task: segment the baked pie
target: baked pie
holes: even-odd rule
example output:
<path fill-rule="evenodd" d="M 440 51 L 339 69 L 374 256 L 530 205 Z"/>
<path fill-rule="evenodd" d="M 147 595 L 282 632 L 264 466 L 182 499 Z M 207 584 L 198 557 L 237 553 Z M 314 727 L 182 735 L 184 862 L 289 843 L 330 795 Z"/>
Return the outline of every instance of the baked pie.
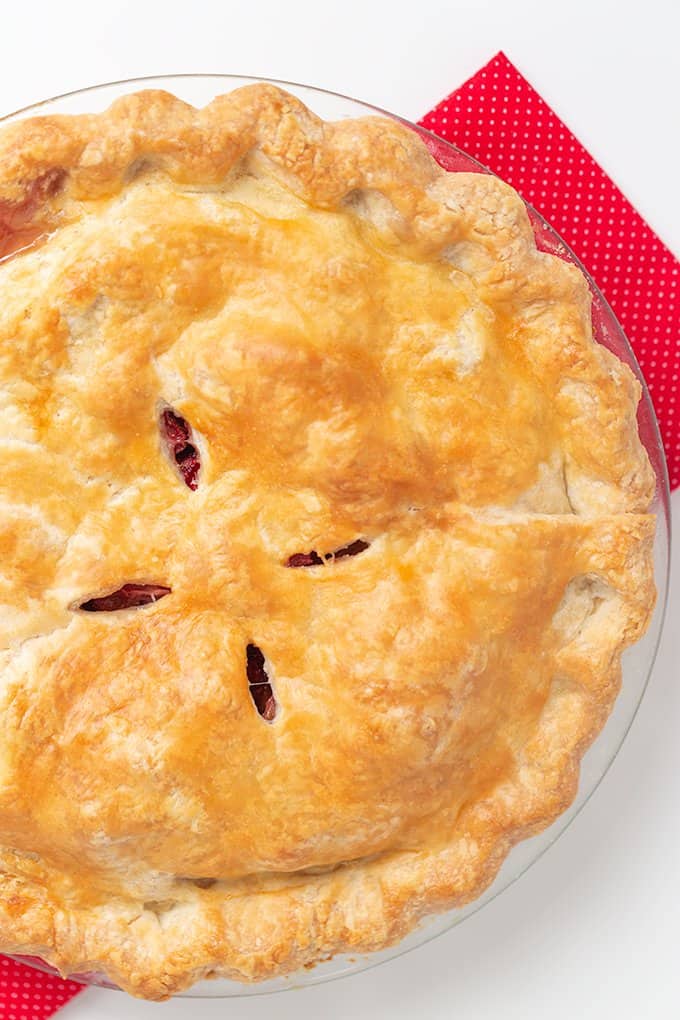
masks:
<path fill-rule="evenodd" d="M 398 941 L 425 915 L 470 901 L 489 884 L 513 843 L 547 826 L 574 798 L 581 755 L 603 726 L 620 687 L 620 653 L 644 632 L 652 609 L 653 473 L 635 426 L 640 387 L 629 369 L 592 339 L 588 285 L 577 268 L 537 249 L 525 206 L 512 189 L 491 175 L 442 171 L 413 131 L 384 117 L 323 123 L 290 94 L 254 84 L 195 109 L 159 90 L 126 96 L 101 115 L 39 117 L 8 125 L 0 135 L 0 571 L 1 629 L 0 950 L 41 956 L 65 973 L 96 970 L 135 995 L 161 999 L 208 975 L 255 981 L 295 971 L 341 951 L 372 951 Z"/>

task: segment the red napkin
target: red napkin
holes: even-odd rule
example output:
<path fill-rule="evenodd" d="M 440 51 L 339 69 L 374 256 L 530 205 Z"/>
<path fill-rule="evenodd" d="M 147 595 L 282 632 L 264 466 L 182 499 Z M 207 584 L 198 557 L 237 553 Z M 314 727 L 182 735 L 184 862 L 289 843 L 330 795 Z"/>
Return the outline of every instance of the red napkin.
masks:
<path fill-rule="evenodd" d="M 0 956 L 0 1020 L 46 1020 L 53 1015 L 75 995 L 82 990 L 83 985 L 61 979 Z"/>
<path fill-rule="evenodd" d="M 680 263 L 630 204 L 624 195 L 502 52 L 422 119 L 421 125 L 458 146 L 507 181 L 544 216 L 576 253 L 604 294 L 632 344 L 650 390 L 663 437 L 672 488 L 680 486 Z"/>
<path fill-rule="evenodd" d="M 512 185 L 551 223 L 577 254 L 605 294 L 633 346 L 651 391 L 664 439 L 672 487 L 680 483 L 680 264 L 600 167 L 502 52 L 498 54 L 482 69 L 423 118 L 420 124 L 472 155 Z M 46 1020 L 83 988 L 0 956 L 0 1020 Z"/>

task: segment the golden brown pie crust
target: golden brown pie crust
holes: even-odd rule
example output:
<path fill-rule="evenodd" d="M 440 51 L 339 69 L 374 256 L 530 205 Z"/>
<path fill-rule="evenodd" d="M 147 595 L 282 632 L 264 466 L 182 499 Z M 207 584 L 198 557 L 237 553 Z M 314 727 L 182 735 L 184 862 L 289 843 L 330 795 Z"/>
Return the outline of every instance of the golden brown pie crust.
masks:
<path fill-rule="evenodd" d="M 257 84 L 218 98 L 201 111 L 157 90 L 125 97 L 102 115 L 36 118 L 8 126 L 0 138 L 0 534 L 0 845 L 0 950 L 42 956 L 65 973 L 98 970 L 135 995 L 161 999 L 210 974 L 251 981 L 291 972 L 337 952 L 377 950 L 403 937 L 424 915 L 467 902 L 482 893 L 513 844 L 548 825 L 575 796 L 580 758 L 607 718 L 620 685 L 620 652 L 642 635 L 652 611 L 653 474 L 635 427 L 640 388 L 629 369 L 592 339 L 588 285 L 576 268 L 537 250 L 524 205 L 513 190 L 489 174 L 444 173 L 412 131 L 383 117 L 324 124 L 289 94 Z M 159 439 L 159 413 L 168 406 L 188 423 L 201 465 L 195 492 L 186 486 Z M 111 612 L 85 612 L 77 607 L 132 582 L 171 588 L 156 604 Z M 246 645 L 262 648 L 277 703 L 273 719 L 259 715 L 246 680 Z M 338 551 L 361 538 L 361 553 L 295 569 L 287 563 L 299 553 Z"/>

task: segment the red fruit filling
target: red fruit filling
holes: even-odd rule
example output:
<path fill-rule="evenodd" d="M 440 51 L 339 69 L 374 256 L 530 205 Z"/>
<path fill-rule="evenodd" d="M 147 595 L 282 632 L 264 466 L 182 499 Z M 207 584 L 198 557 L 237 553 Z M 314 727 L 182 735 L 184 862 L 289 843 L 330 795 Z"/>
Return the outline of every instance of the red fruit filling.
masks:
<path fill-rule="evenodd" d="M 261 717 L 269 722 L 274 720 L 277 710 L 276 700 L 266 671 L 264 656 L 259 647 L 251 643 L 246 648 L 246 669 L 250 695 L 257 710 Z"/>
<path fill-rule="evenodd" d="M 34 220 L 35 215 L 43 204 L 58 193 L 62 188 L 66 178 L 66 172 L 60 168 L 53 168 L 32 181 L 28 187 L 24 199 L 18 202 L 0 201 L 0 261 L 35 242 L 41 235 L 46 233 L 47 228 L 44 222 Z"/>
<path fill-rule="evenodd" d="M 330 561 L 347 557 L 352 557 L 368 549 L 370 544 L 362 539 L 358 539 L 353 542 L 332 552 L 324 554 L 323 558 L 314 550 L 307 553 L 297 553 L 290 556 L 284 565 L 293 568 L 321 565 L 326 561 Z"/>
<path fill-rule="evenodd" d="M 127 583 L 117 590 L 107 595 L 91 598 L 80 604 L 79 608 L 87 612 L 108 612 L 139 607 L 156 602 L 170 593 L 172 589 L 162 585 Z"/>
<path fill-rule="evenodd" d="M 192 431 L 186 420 L 170 408 L 166 408 L 162 412 L 160 418 L 160 425 L 162 438 L 170 457 L 173 461 L 185 483 L 194 492 L 198 486 L 198 477 L 200 470 L 200 458 L 197 448 L 192 442 Z"/>

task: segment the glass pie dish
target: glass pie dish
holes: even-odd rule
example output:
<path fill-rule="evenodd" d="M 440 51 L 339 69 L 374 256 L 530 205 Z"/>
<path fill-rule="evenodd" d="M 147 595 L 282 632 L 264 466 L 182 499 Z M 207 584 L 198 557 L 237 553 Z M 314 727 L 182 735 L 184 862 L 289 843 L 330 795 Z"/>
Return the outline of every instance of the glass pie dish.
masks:
<path fill-rule="evenodd" d="M 485 893 L 467 906 L 426 920 L 401 943 L 369 956 L 339 956 L 298 974 L 250 985 L 219 979 L 194 985 L 185 995 L 199 997 L 225 997 L 266 993 L 314 984 L 367 969 L 422 944 L 466 919 L 514 882 L 557 839 L 592 794 L 615 757 L 632 722 L 649 678 L 663 623 L 668 583 L 669 493 L 663 450 L 651 401 L 633 353 L 608 304 L 568 247 L 535 210 L 528 208 L 538 247 L 578 266 L 587 278 L 592 292 L 592 315 L 595 338 L 630 366 L 642 384 L 642 397 L 638 410 L 639 432 L 656 476 L 656 492 L 651 510 L 657 515 L 655 554 L 655 576 L 658 598 L 653 621 L 643 638 L 623 656 L 623 687 L 607 725 L 583 760 L 578 794 L 569 808 L 555 823 L 539 835 L 516 846 Z M 91 88 L 54 98 L 0 118 L 0 125 L 29 116 L 48 114 L 71 114 L 102 111 L 120 96 L 148 87 L 165 89 L 197 107 L 203 106 L 217 95 L 251 82 L 261 82 L 267 79 L 217 75 L 184 75 L 130 80 Z M 347 97 L 291 83 L 273 82 L 289 90 L 320 116 L 331 121 L 361 116 L 388 117 L 392 115 Z M 426 131 L 395 117 L 419 135 L 434 157 L 446 171 L 490 172 L 463 152 Z M 114 987 L 99 974 L 91 973 L 70 976 L 89 984 Z M 50 971 L 49 966 L 33 958 L 21 958 L 30 964 Z"/>

